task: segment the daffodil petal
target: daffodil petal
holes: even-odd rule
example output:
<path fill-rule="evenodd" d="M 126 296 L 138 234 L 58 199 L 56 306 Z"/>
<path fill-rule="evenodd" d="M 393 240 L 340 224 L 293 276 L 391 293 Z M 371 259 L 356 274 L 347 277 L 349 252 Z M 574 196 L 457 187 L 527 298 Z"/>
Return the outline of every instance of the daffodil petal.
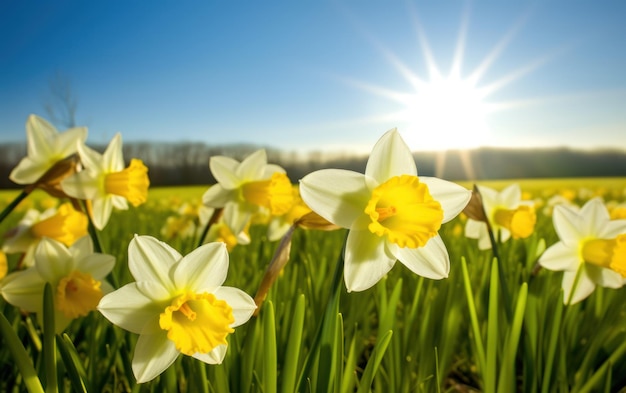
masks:
<path fill-rule="evenodd" d="M 95 198 L 99 193 L 99 182 L 92 172 L 85 170 L 86 171 L 79 172 L 67 177 L 61 181 L 61 187 L 65 193 L 76 198 L 84 200 L 90 200 Z"/>
<path fill-rule="evenodd" d="M 218 183 L 224 188 L 229 190 L 237 188 L 241 182 L 241 179 L 237 176 L 236 172 L 239 162 L 229 157 L 221 156 L 214 156 L 209 160 L 209 165 L 211 172 Z"/>
<path fill-rule="evenodd" d="M 578 268 L 580 264 L 577 248 L 567 246 L 567 245 L 562 242 L 558 242 L 548 248 L 541 256 L 538 261 L 539 264 L 547 269 L 557 271 L 566 270 L 575 272 Z"/>
<path fill-rule="evenodd" d="M 55 150 L 64 158 L 69 156 L 77 152 L 77 143 L 83 143 L 87 136 L 87 129 L 83 127 L 75 127 L 67 130 L 58 134 L 55 140 Z"/>
<path fill-rule="evenodd" d="M 458 215 L 465 207 L 468 203 L 471 197 L 471 191 L 457 184 L 444 180 L 433 177 L 420 177 L 420 181 L 428 186 L 428 190 L 434 199 L 439 202 L 443 210 L 444 217 L 442 223 L 446 223 Z"/>
<path fill-rule="evenodd" d="M 0 292 L 7 302 L 30 312 L 41 312 L 43 291 L 45 283 L 36 269 L 33 267 L 22 271 L 10 274 L 1 281 Z"/>
<path fill-rule="evenodd" d="M 107 196 L 111 199 L 111 203 L 114 208 L 120 210 L 127 210 L 128 208 L 128 201 L 125 197 L 118 195 L 111 194 L 111 195 Z"/>
<path fill-rule="evenodd" d="M 608 210 L 600 198 L 595 198 L 588 201 L 580 210 L 580 215 L 584 217 L 582 231 L 587 234 L 597 236 L 610 220 L 610 218 Z"/>
<path fill-rule="evenodd" d="M 238 288 L 223 286 L 214 291 L 216 298 L 226 301 L 231 308 L 233 316 L 235 320 L 231 327 L 237 327 L 248 321 L 257 307 L 252 298 L 246 293 Z"/>
<path fill-rule="evenodd" d="M 205 354 L 201 353 L 197 353 L 191 356 L 194 358 L 208 364 L 221 364 L 224 358 L 227 351 L 227 345 L 219 345 L 208 353 Z"/>
<path fill-rule="evenodd" d="M 102 155 L 98 152 L 90 148 L 83 143 L 77 143 L 77 150 L 80 157 L 82 163 L 89 172 L 96 173 L 101 173 L 104 169 L 104 163 Z"/>
<path fill-rule="evenodd" d="M 395 244 L 388 244 L 392 252 L 399 261 L 415 274 L 431 279 L 440 279 L 448 277 L 450 266 L 449 256 L 446 248 L 440 236 L 436 235 L 427 242 L 425 246 L 417 248 L 404 248 L 400 247 Z"/>
<path fill-rule="evenodd" d="M 499 205 L 500 205 L 504 208 L 509 209 L 513 209 L 517 208 L 521 199 L 521 189 L 518 184 L 515 183 L 503 189 L 499 194 L 500 201 Z"/>
<path fill-rule="evenodd" d="M 167 339 L 167 333 L 163 331 L 153 334 L 143 334 L 139 336 L 136 344 L 132 362 L 132 369 L 138 383 L 145 383 L 155 378 L 172 365 L 180 354 L 173 342 Z"/>
<path fill-rule="evenodd" d="M 154 301 L 139 290 L 136 283 L 130 283 L 115 291 L 103 296 L 98 305 L 97 308 L 104 317 L 114 324 L 133 333 L 139 334 L 146 330 L 148 323 L 153 322 L 158 330 L 158 320 L 154 318 L 160 314 L 163 310 Z"/>
<path fill-rule="evenodd" d="M 374 187 L 386 181 L 392 177 L 406 174 L 407 175 L 417 176 L 417 170 L 414 158 L 409 148 L 395 128 L 386 132 L 377 142 L 373 148 L 367 163 L 365 171 L 365 176 L 375 179 L 377 183 L 369 186 Z"/>
<path fill-rule="evenodd" d="M 196 293 L 207 292 L 211 293 L 225 281 L 227 274 L 229 263 L 229 257 L 225 243 L 217 242 L 204 244 L 183 257 L 175 267 L 173 273 L 174 285 L 179 289 L 183 289 Z"/>
<path fill-rule="evenodd" d="M 614 219 L 616 220 L 611 220 L 604 225 L 598 232 L 598 238 L 602 238 L 606 239 L 610 238 L 614 238 L 621 234 L 626 233 L 626 219 Z"/>
<path fill-rule="evenodd" d="M 36 115 L 30 115 L 27 120 L 26 127 L 27 139 L 28 143 L 27 148 L 27 154 L 31 157 L 48 157 L 52 152 L 51 142 L 58 134 L 57 130 L 46 120 Z"/>
<path fill-rule="evenodd" d="M 239 233 L 243 231 L 250 220 L 253 214 L 249 207 L 244 204 L 227 204 L 224 209 L 223 215 L 223 219 L 225 223 L 230 229 L 232 233 Z"/>
<path fill-rule="evenodd" d="M 570 247 L 577 247 L 579 242 L 587 234 L 581 233 L 582 223 L 578 212 L 565 205 L 558 205 L 554 207 L 553 214 L 553 225 L 561 241 Z"/>
<path fill-rule="evenodd" d="M 261 179 L 264 173 L 267 162 L 267 158 L 265 149 L 260 149 L 247 156 L 241 163 L 237 168 L 236 173 L 237 178 L 247 181 L 252 179 L 257 180 Z"/>
<path fill-rule="evenodd" d="M 80 271 L 85 272 L 90 274 L 94 279 L 101 280 L 109 274 L 115 265 L 115 257 L 111 255 L 95 253 L 81 260 L 78 260 L 80 264 Z"/>
<path fill-rule="evenodd" d="M 384 240 L 368 231 L 359 231 L 351 230 L 348 235 L 345 254 L 344 279 L 348 292 L 355 291 L 363 291 L 375 285 L 384 275 L 388 273 L 395 264 L 396 258 L 388 253 L 385 248 Z"/>
<path fill-rule="evenodd" d="M 352 224 L 359 216 L 364 214 L 364 210 L 371 196 L 370 192 L 365 183 L 365 175 L 356 172 L 337 169 L 325 169 L 316 171 L 304 177 L 300 182 L 300 193 L 303 200 L 311 209 L 330 222 L 344 228 L 350 228 Z"/>
<path fill-rule="evenodd" d="M 39 243 L 35 251 L 35 266 L 44 281 L 54 283 L 71 272 L 72 270 L 76 269 L 75 262 L 71 255 L 70 251 L 61 243 L 52 239 L 44 237 Z"/>
<path fill-rule="evenodd" d="M 23 158 L 13 170 L 10 174 L 10 179 L 14 182 L 18 184 L 33 184 L 49 169 L 50 165 L 45 162 L 36 161 L 27 156 Z"/>
<path fill-rule="evenodd" d="M 171 267 L 182 258 L 181 254 L 165 243 L 160 241 L 153 237 L 149 236 L 140 236 L 136 235 L 129 244 L 128 253 L 128 263 L 129 269 L 136 281 L 154 281 L 166 288 L 173 288 L 173 283 L 168 275 Z"/>
<path fill-rule="evenodd" d="M 576 271 L 566 271 L 563 273 L 562 286 L 564 293 L 564 303 L 567 303 L 570 298 L 570 295 L 572 291 L 574 292 L 570 304 L 575 304 L 585 299 L 595 290 L 596 285 L 589 277 L 585 270 L 583 270 L 576 284 L 576 288 L 573 288 L 577 273 Z"/>
<path fill-rule="evenodd" d="M 272 164 L 267 164 L 264 169 L 264 171 L 262 175 L 263 178 L 269 178 L 275 173 L 286 173 L 285 169 L 278 165 Z"/>
<path fill-rule="evenodd" d="M 226 203 L 230 201 L 234 198 L 232 190 L 228 190 L 224 188 L 221 184 L 215 184 L 210 187 L 203 195 L 202 199 L 204 205 L 215 208 L 224 207 Z"/>
<path fill-rule="evenodd" d="M 97 229 L 102 230 L 107 224 L 110 218 L 112 211 L 113 206 L 110 196 L 103 197 L 98 197 L 92 200 L 92 220 L 94 225 Z"/>
<path fill-rule="evenodd" d="M 465 236 L 469 238 L 476 239 L 480 238 L 483 232 L 486 234 L 487 228 L 486 224 L 483 222 L 471 219 L 467 219 L 465 226 L 464 231 Z"/>
<path fill-rule="evenodd" d="M 89 235 L 85 235 L 74 242 L 69 248 L 70 252 L 74 260 L 81 260 L 84 258 L 93 254 L 93 241 Z"/>
<path fill-rule="evenodd" d="M 624 280 L 621 274 L 610 269 L 600 267 L 589 264 L 587 264 L 586 269 L 589 276 L 591 280 L 597 284 L 603 287 L 614 288 L 619 288 L 623 286 Z"/>
<path fill-rule="evenodd" d="M 122 138 L 119 132 L 115 134 L 115 135 L 110 142 L 102 156 L 103 166 L 107 173 L 114 172 L 118 172 L 124 170 L 124 162 L 122 148 Z"/>

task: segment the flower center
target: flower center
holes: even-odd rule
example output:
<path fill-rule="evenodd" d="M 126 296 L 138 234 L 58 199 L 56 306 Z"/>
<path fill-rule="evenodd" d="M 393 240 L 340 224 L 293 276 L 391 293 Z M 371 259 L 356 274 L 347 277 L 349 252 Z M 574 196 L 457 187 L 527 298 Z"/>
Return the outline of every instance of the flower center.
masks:
<path fill-rule="evenodd" d="M 522 205 L 515 209 L 511 210 L 505 209 L 497 209 L 494 214 L 494 219 L 495 223 L 509 230 L 513 238 L 527 238 L 533 233 L 536 221 L 536 215 L 534 209 L 529 206 Z"/>
<path fill-rule="evenodd" d="M 379 236 L 387 236 L 388 240 L 402 247 L 417 248 L 425 245 L 429 239 L 435 236 L 441 225 L 443 218 L 443 211 L 439 202 L 433 199 L 426 184 L 420 183 L 417 176 L 403 175 L 391 178 L 374 189 L 370 200 L 365 208 L 365 212 L 371 219 L 368 229 L 373 233 Z"/>
<path fill-rule="evenodd" d="M 85 214 L 74 209 L 70 203 L 65 203 L 58 207 L 57 213 L 52 216 L 34 224 L 30 229 L 32 234 L 37 238 L 48 237 L 63 243 L 67 246 L 71 246 L 78 238 L 87 235 L 88 220 Z"/>
<path fill-rule="evenodd" d="M 582 247 L 582 257 L 584 261 L 593 264 L 616 271 L 626 278 L 626 234 L 622 234 L 614 239 L 593 239 L 585 241 Z"/>
<path fill-rule="evenodd" d="M 247 201 L 255 205 L 265 207 L 269 209 L 272 215 L 282 215 L 288 212 L 294 202 L 294 193 L 292 185 L 288 177 L 283 173 L 274 173 L 270 179 L 261 181 L 255 181 L 243 184 L 242 189 L 242 197 Z"/>
<path fill-rule="evenodd" d="M 93 278 L 90 274 L 77 271 L 72 271 L 69 275 L 61 279 L 57 286 L 55 301 L 56 308 L 64 314 L 67 318 L 74 319 L 78 317 L 87 315 L 90 311 L 95 310 L 103 294 L 100 288 L 101 283 Z"/>
<path fill-rule="evenodd" d="M 230 326 L 234 321 L 231 308 L 225 301 L 216 299 L 214 295 L 209 293 L 196 294 L 191 292 L 186 292 L 172 301 L 171 305 L 165 308 L 164 312 L 160 314 L 159 324 L 162 330 L 166 330 L 168 339 L 174 342 L 175 346 L 181 353 L 190 356 L 196 353 L 208 353 L 219 345 L 227 344 L 226 336 L 235 331 Z"/>
<path fill-rule="evenodd" d="M 105 193 L 122 196 L 128 200 L 134 207 L 146 202 L 148 189 L 150 182 L 147 174 L 148 169 L 140 159 L 132 159 L 129 166 L 125 169 L 119 172 L 110 173 L 106 175 L 104 183 Z"/>

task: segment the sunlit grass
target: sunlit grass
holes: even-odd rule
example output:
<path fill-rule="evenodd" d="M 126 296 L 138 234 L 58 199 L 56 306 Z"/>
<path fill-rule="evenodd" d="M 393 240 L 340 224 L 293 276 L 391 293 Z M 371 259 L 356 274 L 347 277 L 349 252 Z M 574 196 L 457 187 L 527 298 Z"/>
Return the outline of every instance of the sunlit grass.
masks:
<path fill-rule="evenodd" d="M 435 281 L 418 277 L 399 263 L 380 283 L 363 292 L 347 293 L 341 280 L 337 298 L 333 297 L 336 274 L 346 233 L 295 230 L 290 261 L 272 287 L 258 315 L 229 335 L 229 349 L 222 365 L 207 365 L 188 357 L 180 357 L 163 375 L 146 384 L 136 385 L 130 366 L 136 336 L 113 325 L 96 312 L 75 321 L 56 341 L 59 352 L 56 361 L 59 391 L 121 391 L 144 392 L 180 391 L 237 392 L 424 392 L 471 391 L 500 392 L 576 392 L 619 391 L 626 381 L 626 289 L 598 288 L 587 300 L 572 306 L 562 306 L 561 273 L 538 269 L 535 263 L 545 248 L 558 240 L 550 218 L 549 200 L 557 194 L 578 205 L 594 196 L 621 203 L 626 201 L 626 178 L 606 179 L 546 179 L 487 181 L 478 184 L 500 189 L 514 182 L 538 205 L 537 231 L 527 239 L 512 239 L 500 245 L 498 261 L 493 260 L 491 250 L 479 251 L 474 240 L 463 237 L 464 216 L 442 226 L 441 234 L 450 253 L 451 269 L 448 279 Z M 99 235 L 104 251 L 118 258 L 114 273 L 118 286 L 133 280 L 127 268 L 127 246 L 134 234 L 160 236 L 161 226 L 183 201 L 199 201 L 206 187 L 151 188 L 146 205 L 123 212 L 115 212 L 106 228 Z M 0 308 L 13 335 L 2 334 L 0 391 L 27 391 L 34 376 L 20 372 L 18 360 L 30 359 L 43 387 L 50 392 L 50 360 L 44 356 L 41 329 L 34 316 L 24 314 L 0 299 Z M 252 226 L 251 243 L 231 251 L 229 274 L 224 285 L 235 286 L 254 296 L 278 242 L 267 242 L 265 226 Z M 0 234 L 14 226 L 27 207 L 43 208 L 52 203 L 44 193 L 35 193 L 0 225 Z M 195 241 L 176 237 L 168 243 L 185 255 L 195 248 Z M 3 340 L 21 341 L 27 357 L 18 358 Z M 6 205 L 18 192 L 1 191 L 0 205 Z M 17 263 L 16 255 L 9 255 L 10 269 Z"/>

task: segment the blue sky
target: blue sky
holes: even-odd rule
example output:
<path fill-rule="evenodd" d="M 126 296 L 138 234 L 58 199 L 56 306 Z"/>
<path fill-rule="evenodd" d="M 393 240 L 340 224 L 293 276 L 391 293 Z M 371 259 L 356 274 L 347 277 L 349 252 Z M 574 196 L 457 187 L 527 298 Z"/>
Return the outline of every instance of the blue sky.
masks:
<path fill-rule="evenodd" d="M 88 144 L 106 144 L 118 130 L 126 141 L 196 141 L 212 144 L 245 142 L 292 150 L 368 150 L 385 131 L 396 126 L 413 150 L 490 146 L 569 146 L 577 148 L 615 147 L 626 149 L 626 2 L 620 1 L 399 1 L 391 0 L 283 1 L 206 1 L 105 1 L 3 1 L 0 10 L 0 142 L 25 140 L 25 121 L 30 112 L 47 117 L 43 104 L 50 101 L 49 81 L 59 73 L 70 82 L 77 104 L 77 122 L 89 128 Z"/>

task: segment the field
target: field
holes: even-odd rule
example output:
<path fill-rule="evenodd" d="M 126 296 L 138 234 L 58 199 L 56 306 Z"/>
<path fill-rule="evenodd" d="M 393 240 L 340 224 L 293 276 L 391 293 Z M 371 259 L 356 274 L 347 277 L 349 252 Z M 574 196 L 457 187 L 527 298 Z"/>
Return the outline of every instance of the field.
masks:
<path fill-rule="evenodd" d="M 289 258 L 255 316 L 228 335 L 228 348 L 222 364 L 208 365 L 188 356 L 180 356 L 165 372 L 150 382 L 137 384 L 130 365 L 138 335 L 119 328 L 95 311 L 73 321 L 62 334 L 46 335 L 36 317 L 0 300 L 0 308 L 15 336 L 10 336 L 4 328 L 0 356 L 0 390 L 10 392 L 37 391 L 39 385 L 47 391 L 133 392 L 435 392 L 620 392 L 626 384 L 626 289 L 597 287 L 587 298 L 575 304 L 564 305 L 561 281 L 564 273 L 539 267 L 536 262 L 546 249 L 560 240 L 552 222 L 553 203 L 570 203 L 580 206 L 595 197 L 601 197 L 608 210 L 617 214 L 626 201 L 626 178 L 594 178 L 586 179 L 542 179 L 482 181 L 476 183 L 498 190 L 515 183 L 521 187 L 524 199 L 534 203 L 537 219 L 533 233 L 525 239 L 511 239 L 497 244 L 497 259 L 492 249 L 480 250 L 475 239 L 464 237 L 465 214 L 443 225 L 440 232 L 450 256 L 450 273 L 447 279 L 435 280 L 420 277 L 398 262 L 384 279 L 365 291 L 348 293 L 342 279 L 342 250 L 347 230 L 325 231 L 298 228 L 294 231 Z M 150 188 L 148 202 L 138 207 L 114 212 L 108 225 L 97 234 L 103 252 L 116 257 L 115 270 L 107 277 L 115 289 L 134 280 L 128 268 L 128 246 L 134 234 L 155 236 L 185 255 L 196 249 L 201 228 L 197 228 L 188 237 L 161 231 L 170 217 L 181 217 L 180 208 L 184 203 L 199 204 L 206 187 Z M 250 227 L 250 244 L 237 246 L 229 252 L 230 263 L 225 285 L 236 287 L 254 297 L 279 243 L 267 239 L 267 225 L 261 222 Z M 18 206 L 0 225 L 0 233 L 6 233 L 17 224 L 28 208 L 44 209 L 58 203 L 38 190 Z M 18 191 L 1 191 L 0 209 L 16 196 Z M 19 263 L 19 255 L 8 254 L 9 272 Z M 9 347 L 11 339 L 21 344 L 22 349 Z M 473 183 L 465 182 L 461 184 L 471 190 Z M 45 348 L 57 348 L 52 355 Z"/>

